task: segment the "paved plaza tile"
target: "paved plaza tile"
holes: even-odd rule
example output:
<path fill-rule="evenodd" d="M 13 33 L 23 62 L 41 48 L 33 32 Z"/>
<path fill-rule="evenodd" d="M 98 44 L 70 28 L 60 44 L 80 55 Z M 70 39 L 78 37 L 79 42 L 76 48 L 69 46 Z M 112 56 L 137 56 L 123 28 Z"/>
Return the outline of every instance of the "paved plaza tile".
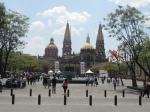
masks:
<path fill-rule="evenodd" d="M 42 81 L 36 83 L 36 85 L 29 85 L 24 89 L 13 89 L 13 93 L 15 96 L 15 101 L 13 105 L 12 102 L 12 97 L 10 94 L 11 90 L 9 89 L 4 89 L 2 93 L 0 93 L 0 112 L 46 112 L 50 111 L 57 112 L 141 112 L 141 111 L 145 112 L 149 112 L 150 110 L 150 99 L 148 98 L 142 98 L 142 101 L 140 106 L 139 103 L 139 98 L 140 92 L 135 90 L 127 89 L 126 85 L 127 86 L 130 86 L 132 81 L 128 80 L 124 80 L 125 86 L 117 86 L 116 92 L 113 88 L 113 84 L 104 83 L 103 85 L 99 79 L 99 84 L 97 87 L 93 86 L 85 86 L 85 84 L 69 84 L 68 91 L 69 89 L 69 96 L 67 96 L 66 101 L 66 105 L 64 105 L 64 99 L 63 88 L 60 86 L 63 84 L 58 83 L 57 86 L 56 90 L 57 94 L 50 94 L 50 97 L 49 94 L 49 89 L 47 88 L 45 89 L 42 84 Z M 40 106 L 38 103 L 38 95 L 42 96 L 41 97 Z M 117 96 L 117 105 L 115 105 L 114 100 L 115 96 Z M 125 97 L 121 96 L 123 95 L 123 89 L 125 92 Z M 32 90 L 32 96 L 30 96 L 30 90 Z M 139 85 L 142 85 L 142 82 L 138 82 Z M 90 95 L 92 96 L 92 100 L 90 99 Z M 106 97 L 105 94 L 105 89 L 106 91 Z M 90 102 L 92 102 L 91 106 Z M 88 92 L 88 97 L 87 95 Z"/>

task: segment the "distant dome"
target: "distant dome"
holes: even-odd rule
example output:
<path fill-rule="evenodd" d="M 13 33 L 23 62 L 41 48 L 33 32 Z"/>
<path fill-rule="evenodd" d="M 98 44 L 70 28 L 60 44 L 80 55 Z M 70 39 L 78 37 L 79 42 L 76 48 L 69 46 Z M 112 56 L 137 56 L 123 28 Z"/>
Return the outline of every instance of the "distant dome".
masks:
<path fill-rule="evenodd" d="M 54 39 L 52 37 L 50 40 L 50 45 L 49 43 L 46 47 L 46 49 L 53 49 L 51 50 L 56 49 L 57 49 L 57 47 L 54 43 Z"/>
<path fill-rule="evenodd" d="M 56 45 L 54 44 L 50 44 L 46 46 L 46 49 L 58 49 Z"/>
<path fill-rule="evenodd" d="M 43 57 L 48 58 L 50 58 L 56 60 L 58 56 L 58 49 L 56 45 L 54 43 L 54 39 L 52 37 L 50 40 L 50 43 L 46 46 L 45 51 L 45 56 Z"/>
<path fill-rule="evenodd" d="M 82 47 L 81 49 L 94 49 L 93 45 L 89 43 L 85 43 Z"/>

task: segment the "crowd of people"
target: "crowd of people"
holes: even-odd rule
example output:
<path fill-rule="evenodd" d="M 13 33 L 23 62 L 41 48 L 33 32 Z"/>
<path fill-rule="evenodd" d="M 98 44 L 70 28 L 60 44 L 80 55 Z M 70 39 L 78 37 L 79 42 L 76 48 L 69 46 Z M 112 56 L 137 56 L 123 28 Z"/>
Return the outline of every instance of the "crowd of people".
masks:
<path fill-rule="evenodd" d="M 51 76 L 47 74 L 38 75 L 32 74 L 28 74 L 24 75 L 20 74 L 22 75 L 12 76 L 12 77 L 7 79 L 5 85 L 8 88 L 19 88 L 23 89 L 27 86 L 25 85 L 36 85 L 36 82 L 39 82 L 41 80 L 43 85 L 45 89 L 48 88 L 49 90 L 51 86 L 52 88 L 52 93 L 55 94 L 56 94 L 56 88 L 57 80 L 55 75 Z M 113 78 L 102 76 L 101 78 L 100 76 L 102 84 L 104 84 L 105 80 L 108 84 L 113 84 L 114 90 L 116 90 L 116 86 L 119 86 L 120 82 L 121 81 L 117 78 Z M 99 84 L 98 83 L 99 77 L 95 76 L 87 76 L 85 79 L 86 86 L 92 85 L 90 86 L 96 86 L 96 88 Z M 143 80 L 143 85 L 144 89 L 142 93 L 143 98 L 144 97 L 146 93 L 148 98 L 149 98 L 149 93 L 150 85 L 144 81 Z M 62 84 L 63 89 L 64 91 L 64 95 L 66 95 L 66 92 L 68 88 L 68 82 L 67 78 L 65 78 Z M 0 92 L 2 92 L 3 85 L 2 84 L 2 79 L 0 79 Z"/>

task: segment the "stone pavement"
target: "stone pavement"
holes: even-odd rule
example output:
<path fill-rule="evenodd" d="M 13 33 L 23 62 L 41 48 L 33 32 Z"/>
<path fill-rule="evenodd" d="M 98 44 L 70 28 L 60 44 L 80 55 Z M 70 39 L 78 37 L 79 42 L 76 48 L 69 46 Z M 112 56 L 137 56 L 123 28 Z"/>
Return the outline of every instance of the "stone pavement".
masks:
<path fill-rule="evenodd" d="M 83 84 L 69 84 L 69 97 L 67 97 L 67 101 L 65 106 L 64 104 L 64 100 L 63 89 L 61 86 L 63 84 L 57 84 L 57 93 L 55 94 L 51 94 L 49 97 L 49 90 L 48 88 L 44 89 L 44 88 L 41 81 L 39 83 L 38 81 L 36 85 L 29 85 L 24 89 L 14 89 L 13 92 L 15 95 L 15 104 L 12 105 L 12 96 L 10 96 L 10 89 L 4 89 L 2 93 L 0 93 L 0 112 L 143 112 L 149 112 L 150 110 L 150 99 L 145 96 L 142 100 L 142 104 L 140 107 L 139 102 L 139 95 L 140 95 L 139 91 L 128 89 L 125 87 L 131 85 L 131 81 L 129 80 L 123 80 L 125 85 L 126 86 L 117 86 L 117 90 L 115 92 L 113 89 L 113 85 L 105 82 L 103 85 L 101 82 L 101 80 L 99 80 L 99 85 L 96 87 L 92 86 L 94 87 L 89 86 L 87 87 Z M 41 105 L 38 105 L 38 97 L 39 93 L 41 96 Z M 114 96 L 117 95 L 117 106 L 114 105 Z M 92 105 L 89 105 L 89 96 L 92 95 Z M 104 97 L 104 90 L 108 91 L 107 92 L 107 95 L 108 96 Z M 122 97 L 122 91 L 125 90 L 125 97 Z M 32 89 L 32 96 L 30 96 L 30 89 Z M 88 97 L 86 97 L 86 92 L 88 89 Z M 142 82 L 138 82 L 139 85 L 142 85 Z"/>

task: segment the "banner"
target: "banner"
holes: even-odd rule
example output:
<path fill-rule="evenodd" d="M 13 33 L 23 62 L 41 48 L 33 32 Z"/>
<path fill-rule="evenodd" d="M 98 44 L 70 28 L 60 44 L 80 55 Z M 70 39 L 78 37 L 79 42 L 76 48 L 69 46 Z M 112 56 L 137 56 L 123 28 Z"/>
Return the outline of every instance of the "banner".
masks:
<path fill-rule="evenodd" d="M 56 74 L 59 70 L 59 62 L 57 61 L 55 61 L 55 72 Z"/>
<path fill-rule="evenodd" d="M 105 77 L 103 76 L 108 77 L 108 72 L 104 70 L 99 70 L 99 77 Z"/>
<path fill-rule="evenodd" d="M 80 68 L 81 74 L 85 74 L 85 62 L 80 62 Z"/>

